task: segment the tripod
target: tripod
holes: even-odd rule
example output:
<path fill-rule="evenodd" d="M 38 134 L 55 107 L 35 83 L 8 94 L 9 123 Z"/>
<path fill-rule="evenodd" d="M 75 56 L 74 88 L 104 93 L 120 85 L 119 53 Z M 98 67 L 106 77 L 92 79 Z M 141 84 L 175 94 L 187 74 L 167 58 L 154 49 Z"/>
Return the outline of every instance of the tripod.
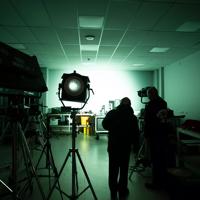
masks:
<path fill-rule="evenodd" d="M 141 155 L 145 152 L 143 152 L 145 147 L 145 142 L 143 139 L 143 141 L 137 155 L 136 154 L 135 160 L 135 164 L 132 166 L 130 166 L 130 170 L 129 179 L 130 181 L 134 172 L 140 172 L 145 170 L 145 167 L 143 163 L 142 162 L 142 158 L 143 160 L 144 155 Z M 143 164 L 143 166 L 139 165 L 141 164 Z"/>
<path fill-rule="evenodd" d="M 71 154 L 72 156 L 72 185 L 71 189 L 72 191 L 71 195 L 69 195 L 62 191 L 62 193 L 68 197 L 70 199 L 75 200 L 79 198 L 79 196 L 83 194 L 86 190 L 90 188 L 93 196 L 95 200 L 97 200 L 97 197 L 91 183 L 88 175 L 81 158 L 78 150 L 76 147 L 75 136 L 76 138 L 76 124 L 75 120 L 77 109 L 72 109 L 71 117 L 72 119 L 72 147 L 69 151 L 66 157 L 62 166 L 61 167 L 60 171 L 56 180 L 54 183 L 54 184 L 47 197 L 47 200 L 49 200 L 62 172 Z M 86 180 L 87 178 L 88 185 L 84 190 L 79 193 L 78 192 L 78 181 L 77 172 L 76 159 L 76 155 L 84 173 Z"/>
<path fill-rule="evenodd" d="M 145 171 L 145 168 L 150 165 L 148 147 L 147 142 L 144 136 L 144 120 L 143 118 L 139 118 L 139 122 L 140 134 L 141 139 L 140 146 L 139 150 L 134 160 L 134 162 L 135 162 L 133 166 L 130 166 L 130 170 L 129 179 L 130 181 L 134 172 L 141 172 Z"/>
<path fill-rule="evenodd" d="M 10 118 L 6 127 L 6 130 L 8 127 L 12 131 L 11 136 L 12 134 L 12 164 L 11 181 L 12 189 L 9 190 L 9 187 L 5 187 L 11 192 L 13 200 L 20 197 L 21 199 L 21 196 L 26 190 L 28 186 L 32 192 L 32 178 L 35 177 L 36 181 L 37 184 L 43 200 L 45 199 L 45 195 L 42 188 L 35 170 L 31 156 L 30 150 L 20 122 L 20 118 L 19 114 L 20 112 L 18 106 L 15 108 L 11 108 L 10 113 Z M 21 190 L 18 189 L 21 185 L 18 184 L 25 180 L 27 179 L 17 181 L 18 180 L 18 171 L 17 173 L 18 156 L 17 151 L 19 151 L 18 146 L 20 145 L 25 166 L 28 180 L 24 186 Z M 2 182 L 1 183 L 5 186 Z"/>
<path fill-rule="evenodd" d="M 46 141 L 44 145 L 41 153 L 39 157 L 38 161 L 36 165 L 36 170 L 37 170 L 41 160 L 44 154 L 46 155 L 46 164 L 45 169 L 49 170 L 48 171 L 48 175 L 37 175 L 40 177 L 48 177 L 49 179 L 49 190 L 51 190 L 51 182 L 50 178 L 53 177 L 58 177 L 58 173 L 54 160 L 51 145 L 50 141 L 50 137 L 49 132 L 50 132 L 49 127 L 50 122 L 50 118 L 48 115 L 47 120 L 47 124 L 46 137 Z M 62 200 L 63 200 L 63 198 L 61 190 L 59 181 L 58 180 L 58 185 L 61 197 Z M 54 174 L 54 176 L 51 175 L 51 169 L 53 170 Z"/>
<path fill-rule="evenodd" d="M 5 196 L 10 194 L 15 198 L 13 199 L 19 200 L 18 196 L 13 196 L 13 190 L 4 182 L 0 179 L 0 184 L 4 186 L 4 188 L 9 192 L 5 194 L 3 194 L 3 196 Z M 2 194 L 1 196 L 0 194 L 0 199 L 2 196 Z"/>

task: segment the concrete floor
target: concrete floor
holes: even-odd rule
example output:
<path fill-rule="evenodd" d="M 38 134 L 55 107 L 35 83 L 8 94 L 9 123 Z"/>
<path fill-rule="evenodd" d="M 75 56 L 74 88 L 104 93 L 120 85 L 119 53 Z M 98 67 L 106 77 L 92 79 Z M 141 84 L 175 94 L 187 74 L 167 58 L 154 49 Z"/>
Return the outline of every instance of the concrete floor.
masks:
<path fill-rule="evenodd" d="M 42 157 L 36 170 L 39 182 L 39 185 L 33 175 L 32 177 L 33 187 L 29 187 L 27 191 L 24 199 L 35 200 L 45 199 L 58 200 L 62 199 L 59 191 L 68 195 L 72 195 L 72 162 L 72 156 L 69 156 L 65 164 L 64 162 L 72 146 L 72 135 L 53 135 L 50 140 L 51 148 L 53 155 L 53 159 L 55 163 L 57 171 L 60 172 L 61 166 L 64 169 L 57 180 L 57 183 L 53 190 L 49 190 L 49 186 L 51 189 L 55 179 L 53 177 L 49 178 L 48 173 L 48 168 L 45 164 L 46 158 L 46 154 L 42 153 L 42 149 L 41 145 L 29 145 L 35 149 L 31 151 L 31 156 L 34 166 L 37 164 L 41 155 Z M 95 136 L 90 136 L 79 133 L 76 138 L 75 141 L 80 157 L 83 162 L 85 168 L 92 185 L 88 185 L 88 180 L 83 172 L 83 169 L 80 164 L 79 159 L 75 160 L 77 165 L 73 164 L 77 169 L 77 184 L 74 185 L 78 187 L 78 194 L 82 193 L 78 199 L 85 200 L 95 199 L 95 197 L 99 200 L 110 200 L 110 195 L 108 185 L 108 166 L 107 143 L 107 135 L 103 134 L 101 135 L 98 141 Z M 127 200 L 169 200 L 168 194 L 164 191 L 152 191 L 145 188 L 143 184 L 151 178 L 151 170 L 147 167 L 142 173 L 133 173 L 129 182 L 129 187 L 130 193 Z M 1 180 L 9 185 L 10 170 L 12 158 L 10 141 L 1 144 L 0 151 Z M 19 174 L 26 174 L 23 167 L 19 169 L 17 176 L 22 176 Z M 1 194 L 0 199 L 5 200 L 12 199 L 10 195 L 2 196 Z M 24 161 L 22 156 L 18 155 L 18 159 L 19 161 L 17 165 L 21 165 Z M 4 193 L 5 189 L 1 183 L 0 185 L 0 190 L 2 195 Z M 38 186 L 40 185 L 44 194 L 45 198 L 42 198 L 42 193 Z M 131 157 L 130 166 L 133 165 L 133 157 Z M 49 168 L 52 176 L 54 175 L 53 169 Z M 62 195 L 64 199 L 72 199 L 64 195 Z M 39 177 L 42 175 L 47 175 L 47 177 Z M 27 182 L 27 180 L 21 183 L 21 185 Z M 92 188 L 94 189 L 94 193 L 92 193 Z M 75 154 L 77 159 L 79 157 Z M 32 192 L 30 192 L 32 188 Z"/>

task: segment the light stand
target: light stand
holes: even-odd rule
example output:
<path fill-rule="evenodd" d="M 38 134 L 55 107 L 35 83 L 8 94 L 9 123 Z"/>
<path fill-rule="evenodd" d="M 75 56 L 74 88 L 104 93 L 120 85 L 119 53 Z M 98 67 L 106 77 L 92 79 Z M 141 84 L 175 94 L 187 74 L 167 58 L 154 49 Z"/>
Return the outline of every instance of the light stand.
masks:
<path fill-rule="evenodd" d="M 62 173 L 65 166 L 70 156 L 71 156 L 72 160 L 72 176 L 71 195 L 68 194 L 63 191 L 61 191 L 64 195 L 70 199 L 75 200 L 79 198 L 86 190 L 90 188 L 93 196 L 95 200 L 97 200 L 97 197 L 94 190 L 86 170 L 78 150 L 76 147 L 76 138 L 77 134 L 76 127 L 76 115 L 77 111 L 83 108 L 86 104 L 90 96 L 89 94 L 90 94 L 89 90 L 91 90 L 88 83 L 89 81 L 88 77 L 82 76 L 74 71 L 74 73 L 67 75 L 68 74 L 63 74 L 63 80 L 62 84 L 59 84 L 59 88 L 58 96 L 65 109 L 67 110 L 67 109 L 71 111 L 72 127 L 72 148 L 70 148 L 68 153 L 63 163 L 56 179 L 47 197 L 47 200 L 49 200 L 52 194 L 52 193 L 56 186 Z M 78 190 L 78 186 L 77 167 L 76 158 L 77 158 L 83 171 L 83 172 L 88 183 L 88 186 L 79 193 Z M 64 105 L 63 100 L 75 101 L 84 103 L 82 107 L 80 108 L 69 108 Z M 60 91 L 62 88 L 62 97 L 60 97 Z M 74 84 L 78 84 L 75 87 Z"/>
<path fill-rule="evenodd" d="M 2 197 L 8 196 L 6 195 L 11 195 L 15 200 L 19 200 L 21 199 L 17 196 L 19 195 L 14 196 L 13 191 L 7 184 L 0 179 L 0 184 L 4 186 L 3 187 L 7 190 L 8 193 L 6 193 L 2 195 L 0 195 L 0 199 Z"/>
<path fill-rule="evenodd" d="M 144 158 L 147 150 L 146 149 L 146 143 L 145 139 L 143 135 L 144 133 L 144 116 L 141 116 L 139 119 L 139 126 L 141 137 L 143 137 L 142 139 L 142 141 L 138 152 L 136 156 L 135 157 L 134 161 L 134 165 L 130 166 L 130 170 L 129 179 L 131 181 L 132 176 L 134 172 L 139 172 L 137 173 L 144 171 L 146 167 L 147 164 L 148 166 L 147 160 L 145 164 Z M 150 87 L 145 87 L 138 91 L 138 96 L 140 97 L 141 103 L 145 105 L 145 107 L 148 103 L 147 96 L 147 92 Z M 144 113 L 140 113 L 143 115 L 144 115 Z M 145 97 L 145 101 L 144 99 Z"/>
<path fill-rule="evenodd" d="M 22 196 L 28 187 L 32 192 L 32 178 L 35 177 L 36 181 L 37 184 L 43 200 L 45 200 L 45 195 L 35 169 L 31 156 L 30 148 L 29 147 L 24 133 L 20 122 L 20 112 L 18 104 L 15 108 L 10 108 L 9 115 L 9 120 L 6 129 L 9 128 L 11 129 L 12 133 L 11 132 L 12 138 L 12 163 L 11 182 L 12 186 L 10 187 L 12 188 L 10 191 L 12 195 L 13 200 L 16 200 L 16 198 L 20 198 L 21 200 L 21 194 Z M 17 165 L 18 163 L 18 154 L 17 152 L 19 151 L 18 146 L 20 146 L 22 151 L 22 154 L 26 170 L 27 176 L 25 179 L 19 180 L 18 179 Z M 27 178 L 27 181 L 24 186 L 20 191 L 18 187 L 22 181 L 26 180 Z"/>
<path fill-rule="evenodd" d="M 89 187 L 95 200 L 97 200 L 97 197 L 90 181 L 89 177 L 85 168 L 82 160 L 78 150 L 76 147 L 76 141 L 75 139 L 77 134 L 76 133 L 76 123 L 75 119 L 77 111 L 77 110 L 78 109 L 74 108 L 71 113 L 72 123 L 72 147 L 69 151 L 66 157 L 58 175 L 56 180 L 55 180 L 54 184 L 51 189 L 49 195 L 47 196 L 47 200 L 50 199 L 51 196 L 53 191 L 57 184 L 65 166 L 67 162 L 69 157 L 72 156 L 72 193 L 73 194 L 69 195 L 62 191 L 60 191 L 70 199 L 74 200 L 78 199 L 80 195 L 84 193 Z M 77 157 L 88 183 L 88 185 L 82 192 L 78 193 L 78 185 L 77 170 L 76 159 L 76 155 Z"/>
<path fill-rule="evenodd" d="M 51 190 L 51 182 L 50 178 L 53 177 L 58 177 L 58 173 L 53 156 L 50 140 L 50 136 L 49 132 L 50 132 L 49 128 L 50 124 L 50 118 L 51 117 L 47 116 L 47 125 L 46 136 L 46 140 L 44 145 L 42 149 L 42 151 L 40 155 L 35 168 L 38 170 L 38 167 L 42 158 L 45 153 L 46 157 L 46 164 L 45 169 L 49 170 L 48 171 L 48 175 L 44 175 L 38 174 L 39 177 L 48 177 L 49 179 L 49 190 Z M 59 192 L 61 190 L 59 181 L 58 183 Z M 54 176 L 51 175 L 51 169 L 53 170 L 54 174 Z M 63 200 L 63 197 L 61 192 L 60 193 L 61 197 L 62 200 Z"/>

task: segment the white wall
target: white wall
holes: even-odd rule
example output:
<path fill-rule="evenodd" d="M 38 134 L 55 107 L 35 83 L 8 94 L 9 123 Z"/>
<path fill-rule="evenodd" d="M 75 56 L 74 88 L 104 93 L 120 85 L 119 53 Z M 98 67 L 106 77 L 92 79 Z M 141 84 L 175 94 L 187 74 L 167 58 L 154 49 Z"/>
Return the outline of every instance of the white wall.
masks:
<path fill-rule="evenodd" d="M 43 107 L 41 109 L 42 112 L 46 113 L 47 111 L 47 106 L 46 108 L 47 104 L 47 97 L 48 91 L 43 93 L 42 94 L 42 95 L 40 99 L 40 103 Z M 41 71 L 43 75 L 44 80 L 45 80 L 46 85 L 47 85 L 48 79 L 48 72 L 47 68 L 42 67 L 41 70 Z"/>
<path fill-rule="evenodd" d="M 87 104 L 82 111 L 88 111 L 90 110 L 98 114 L 102 106 L 105 105 L 107 109 L 109 100 L 120 99 L 127 95 L 132 101 L 132 106 L 135 111 L 138 111 L 145 106 L 140 102 L 140 99 L 137 94 L 137 91 L 144 87 L 148 86 L 153 84 L 153 72 L 151 71 L 103 71 L 77 71 L 80 75 L 88 76 L 90 80 L 90 86 L 94 92 L 93 96 L 92 92 L 89 100 Z M 62 80 L 61 78 L 63 73 L 72 73 L 70 70 L 70 72 L 55 70 L 49 70 L 48 77 L 48 91 L 47 104 L 49 108 L 62 106 L 57 94 L 58 90 L 58 86 Z M 65 105 L 74 107 L 76 108 L 83 104 L 76 103 L 76 104 L 69 102 L 64 102 Z"/>
<path fill-rule="evenodd" d="M 200 59 L 200 52 L 197 53 L 192 55 L 169 66 L 165 67 L 165 75 L 164 79 L 165 91 L 165 99 L 167 100 L 169 107 L 170 107 L 178 114 L 185 114 L 187 118 L 200 120 L 200 68 L 199 63 Z"/>

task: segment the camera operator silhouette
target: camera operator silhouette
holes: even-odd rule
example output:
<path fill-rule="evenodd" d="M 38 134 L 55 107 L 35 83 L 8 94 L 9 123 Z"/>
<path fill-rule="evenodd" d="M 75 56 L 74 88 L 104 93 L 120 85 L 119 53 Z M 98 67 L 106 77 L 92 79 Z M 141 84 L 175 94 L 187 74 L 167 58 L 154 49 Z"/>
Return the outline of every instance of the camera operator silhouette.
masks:
<path fill-rule="evenodd" d="M 113 109 L 106 114 L 106 116 L 102 122 L 104 129 L 108 130 L 108 146 L 107 151 L 108 149 L 109 163 L 109 170 L 108 181 L 111 197 L 112 200 L 116 200 L 118 193 L 120 198 L 126 197 L 129 193 L 128 186 L 128 175 L 129 161 L 131 150 L 132 144 L 134 152 L 138 151 L 139 135 L 139 131 L 137 118 L 134 114 L 134 112 L 131 106 L 131 102 L 128 97 L 124 97 L 121 101 L 119 106 Z"/>
<path fill-rule="evenodd" d="M 166 158 L 167 142 L 168 142 L 165 124 L 166 115 L 167 107 L 167 102 L 158 95 L 158 90 L 154 87 L 150 87 L 147 92 L 147 95 L 150 101 L 147 104 L 145 108 L 144 117 L 144 135 L 147 141 L 147 145 L 149 145 L 151 161 L 152 173 L 152 182 L 150 183 L 146 183 L 145 186 L 150 189 L 158 189 L 164 186 L 166 179 L 167 162 Z"/>

